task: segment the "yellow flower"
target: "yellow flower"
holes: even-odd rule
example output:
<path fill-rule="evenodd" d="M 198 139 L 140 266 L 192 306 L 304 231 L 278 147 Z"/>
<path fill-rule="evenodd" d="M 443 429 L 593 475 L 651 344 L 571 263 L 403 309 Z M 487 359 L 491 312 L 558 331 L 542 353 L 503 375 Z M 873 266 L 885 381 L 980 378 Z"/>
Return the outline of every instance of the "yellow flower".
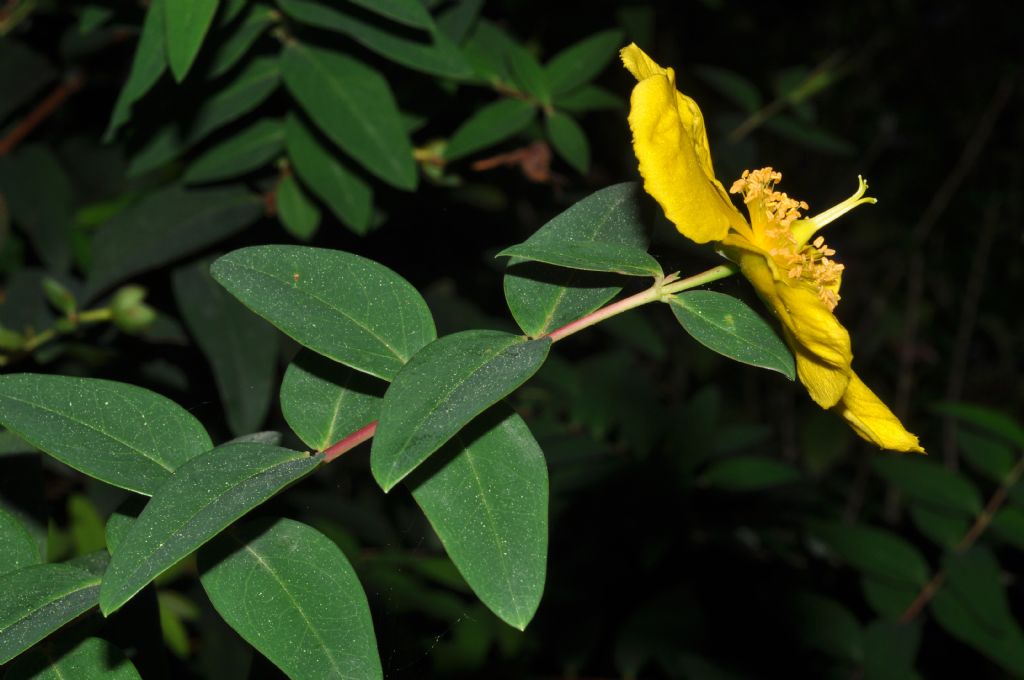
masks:
<path fill-rule="evenodd" d="M 702 115 L 695 101 L 676 90 L 674 69 L 660 67 L 633 43 L 621 51 L 622 63 L 639 80 L 632 93 L 629 122 L 645 190 L 657 200 L 668 218 L 683 235 L 698 243 L 717 242 L 724 255 L 733 260 L 780 322 L 784 339 L 795 355 L 798 376 L 815 402 L 840 413 L 859 436 L 887 450 L 924 452 L 917 439 L 851 369 L 852 353 L 849 334 L 832 312 L 838 303 L 842 267 L 817 231 L 851 209 L 875 200 L 864 196 L 868 185 L 860 178 L 858 190 L 849 199 L 812 218 L 801 217 L 808 205 L 774 189 L 782 174 L 769 168 L 746 172 L 731 187 L 729 192 L 741 195 L 750 216 L 749 223 L 735 207 L 725 188 L 715 176 Z"/>

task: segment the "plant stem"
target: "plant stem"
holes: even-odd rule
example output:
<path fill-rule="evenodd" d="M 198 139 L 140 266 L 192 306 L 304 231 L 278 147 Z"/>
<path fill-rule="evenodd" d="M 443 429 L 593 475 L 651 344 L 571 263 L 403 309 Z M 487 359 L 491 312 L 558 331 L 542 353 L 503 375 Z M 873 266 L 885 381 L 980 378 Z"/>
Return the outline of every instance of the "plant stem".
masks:
<path fill-rule="evenodd" d="M 329 462 L 373 437 L 376 431 L 379 420 L 374 420 L 341 440 L 332 445 L 323 451 L 325 455 L 325 463 Z"/>
<path fill-rule="evenodd" d="M 965 553 L 985 532 L 996 514 L 1006 500 L 1009 491 L 1017 482 L 1024 473 L 1024 456 L 1017 463 L 993 494 L 986 505 L 955 549 L 956 553 Z M 914 619 L 933 598 L 944 582 L 946 577 L 946 570 L 940 570 L 922 588 L 914 600 L 903 613 L 900 618 L 900 623 L 908 623 Z"/>

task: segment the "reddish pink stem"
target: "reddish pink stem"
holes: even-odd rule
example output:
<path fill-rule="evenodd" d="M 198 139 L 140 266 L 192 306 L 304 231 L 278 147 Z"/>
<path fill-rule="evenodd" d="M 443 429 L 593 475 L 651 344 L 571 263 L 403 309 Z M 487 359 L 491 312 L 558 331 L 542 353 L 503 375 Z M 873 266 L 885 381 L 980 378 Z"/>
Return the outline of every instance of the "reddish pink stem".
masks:
<path fill-rule="evenodd" d="M 325 455 L 325 463 L 331 461 L 362 443 L 370 439 L 374 436 L 379 421 L 375 420 L 332 445 L 323 451 Z"/>

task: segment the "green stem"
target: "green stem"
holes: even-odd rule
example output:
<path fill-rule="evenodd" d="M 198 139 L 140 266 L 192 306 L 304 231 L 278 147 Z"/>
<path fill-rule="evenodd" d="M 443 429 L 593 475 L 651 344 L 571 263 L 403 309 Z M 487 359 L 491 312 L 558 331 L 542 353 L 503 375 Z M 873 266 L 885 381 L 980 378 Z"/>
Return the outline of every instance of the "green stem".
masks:
<path fill-rule="evenodd" d="M 53 326 L 30 337 L 29 336 L 17 351 L 18 354 L 28 354 L 61 335 L 72 331 L 62 331 Z M 66 318 L 78 324 L 90 324 L 106 322 L 112 319 L 112 310 L 108 308 L 98 308 L 70 315 Z M 6 357 L 5 364 L 9 362 L 10 357 Z"/>

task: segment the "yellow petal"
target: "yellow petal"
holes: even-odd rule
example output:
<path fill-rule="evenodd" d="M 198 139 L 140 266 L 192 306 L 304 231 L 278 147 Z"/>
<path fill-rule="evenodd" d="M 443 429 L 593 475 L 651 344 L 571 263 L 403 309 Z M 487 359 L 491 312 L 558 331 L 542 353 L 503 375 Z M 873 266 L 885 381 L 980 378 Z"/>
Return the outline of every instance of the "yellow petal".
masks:
<path fill-rule="evenodd" d="M 849 365 L 839 366 L 826 363 L 796 339 L 788 328 L 783 325 L 783 337 L 793 353 L 796 360 L 797 375 L 813 401 L 823 408 L 833 408 L 846 392 L 852 375 Z"/>
<path fill-rule="evenodd" d="M 851 373 L 850 383 L 841 401 L 835 408 L 851 426 L 859 436 L 883 449 L 908 452 L 912 451 L 925 453 L 916 436 L 906 430 L 900 421 L 882 401 L 863 383 L 855 373 Z"/>
<path fill-rule="evenodd" d="M 745 227 L 745 220 L 733 205 L 724 188 L 714 175 L 702 114 L 693 100 L 676 91 L 674 69 L 661 67 L 633 44 L 621 51 L 624 65 L 639 81 L 632 93 L 629 122 L 633 135 L 633 145 L 646 191 L 655 198 L 680 232 L 695 242 L 702 243 L 724 239 L 731 223 Z"/>

